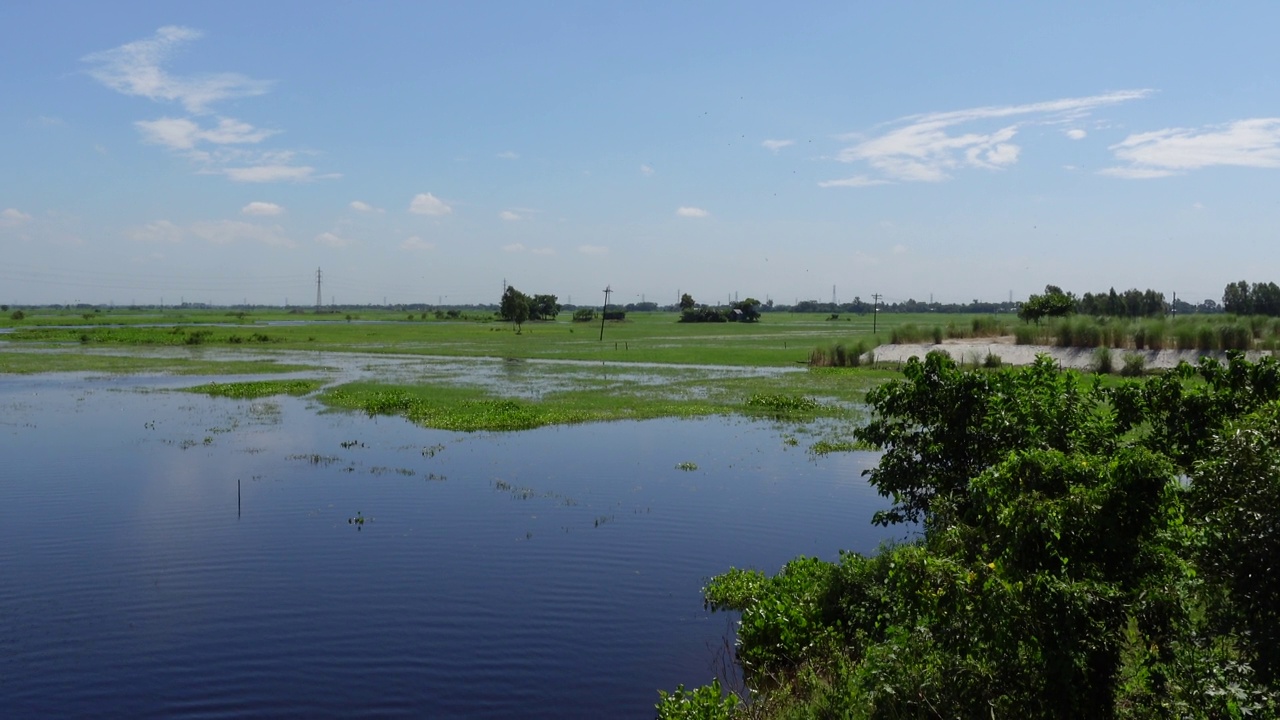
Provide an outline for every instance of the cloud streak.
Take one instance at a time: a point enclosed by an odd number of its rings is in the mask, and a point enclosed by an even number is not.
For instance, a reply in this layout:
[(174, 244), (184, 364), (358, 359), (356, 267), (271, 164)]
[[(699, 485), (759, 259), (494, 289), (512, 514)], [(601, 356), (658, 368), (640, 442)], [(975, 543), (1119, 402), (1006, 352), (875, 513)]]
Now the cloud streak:
[(1117, 159), (1128, 164), (1100, 170), (1101, 174), (1128, 179), (1147, 179), (1165, 177), (1214, 166), (1226, 166), (1260, 168), (1280, 168), (1280, 118), (1252, 118), (1200, 129), (1172, 128), (1133, 134), (1109, 148)]
[(277, 204), (260, 201), (253, 201), (244, 206), (241, 210), (241, 214), (252, 216), (274, 216), (284, 214), (284, 208)]
[(412, 199), (409, 209), (411, 213), (430, 216), (444, 216), (452, 213), (453, 209), (449, 204), (429, 193), (419, 193)]
[(676, 215), (680, 217), (693, 218), (704, 218), (709, 216), (710, 214), (707, 210), (696, 207), (679, 207), (676, 211)]
[(997, 170), (1017, 164), (1023, 148), (1014, 141), (1023, 125), (1075, 121), (1100, 108), (1148, 97), (1153, 91), (1141, 89), (1018, 105), (990, 106), (906, 116), (888, 124), (890, 129), (871, 136), (856, 134), (842, 137), (857, 142), (840, 150), (835, 157), (838, 162), (865, 165), (875, 173), (819, 183), (823, 187), (862, 187), (885, 182), (941, 182), (952, 178), (952, 172), (966, 168)]
[(107, 87), (125, 95), (181, 105), (191, 117), (165, 117), (134, 122), (145, 143), (162, 146), (191, 160), (202, 174), (220, 174), (235, 182), (255, 182), (306, 181), (337, 174), (318, 175), (313, 167), (296, 165), (289, 160), (295, 153), (288, 151), (263, 152), (258, 154), (225, 152), (227, 146), (259, 144), (281, 131), (261, 128), (237, 119), (219, 116), (213, 123), (199, 121), (197, 117), (211, 114), (213, 104), (226, 100), (266, 94), (272, 83), (233, 73), (213, 73), (179, 76), (170, 73), (163, 67), (177, 49), (203, 36), (199, 30), (178, 26), (164, 26), (151, 37), (81, 58), (90, 65), (88, 74)]
[(166, 26), (158, 29), (151, 38), (136, 41), (108, 50), (84, 56), (83, 61), (92, 65), (89, 75), (111, 89), (126, 95), (145, 97), (155, 101), (178, 102), (191, 114), (205, 114), (211, 104), (228, 99), (266, 94), (271, 85), (269, 81), (257, 80), (235, 73), (217, 73), (178, 77), (165, 72), (162, 65), (179, 47), (202, 36), (201, 31), (181, 26)]
[(0, 227), (15, 227), (31, 221), (32, 217), (28, 214), (14, 208), (7, 208), (0, 212)]
[(256, 144), (277, 133), (279, 131), (256, 128), (249, 124), (230, 118), (220, 118), (216, 126), (206, 129), (190, 119), (166, 117), (149, 121), (136, 121), (134, 124), (142, 134), (144, 142), (161, 145), (174, 150), (189, 150), (195, 148), (201, 142), (216, 144)]

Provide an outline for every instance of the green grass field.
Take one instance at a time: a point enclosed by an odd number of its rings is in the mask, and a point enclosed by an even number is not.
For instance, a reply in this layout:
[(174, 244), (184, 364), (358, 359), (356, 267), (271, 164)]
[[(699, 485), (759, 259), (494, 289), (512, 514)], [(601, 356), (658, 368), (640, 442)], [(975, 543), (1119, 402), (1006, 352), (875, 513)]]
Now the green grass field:
[[(821, 314), (766, 313), (758, 323), (677, 323), (677, 313), (629, 313), (625, 321), (606, 321), (602, 340), (600, 323), (573, 323), (565, 316), (554, 322), (528, 322), (518, 334), (513, 326), (473, 312), (469, 320), (443, 320), (387, 311), (360, 313), (350, 321), (339, 315), (291, 315), (280, 312), (233, 317), (220, 310), (163, 313), (118, 311), (96, 314), (90, 323), (77, 313), (30, 314), (22, 321), (5, 320), (13, 333), (3, 337), (13, 343), (38, 343), (46, 346), (125, 347), (204, 345), (266, 349), (422, 354), (429, 355), (748, 366), (784, 366), (807, 362), (813, 348), (861, 340), (869, 347), (888, 341), (894, 328), (906, 324), (938, 323), (939, 316), (881, 314), (873, 336), (871, 316), (844, 316), (834, 321)], [(970, 324), (972, 315), (949, 315), (941, 319), (961, 325)], [(270, 325), (270, 321), (303, 321), (295, 325)]]

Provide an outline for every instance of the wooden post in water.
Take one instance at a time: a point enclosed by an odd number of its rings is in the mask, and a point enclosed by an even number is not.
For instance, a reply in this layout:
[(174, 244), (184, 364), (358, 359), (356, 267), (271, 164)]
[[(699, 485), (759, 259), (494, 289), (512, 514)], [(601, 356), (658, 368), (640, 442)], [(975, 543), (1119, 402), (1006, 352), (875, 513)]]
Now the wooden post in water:
[(239, 478), (237, 480), (237, 517), (239, 518), (241, 515), (241, 482)]

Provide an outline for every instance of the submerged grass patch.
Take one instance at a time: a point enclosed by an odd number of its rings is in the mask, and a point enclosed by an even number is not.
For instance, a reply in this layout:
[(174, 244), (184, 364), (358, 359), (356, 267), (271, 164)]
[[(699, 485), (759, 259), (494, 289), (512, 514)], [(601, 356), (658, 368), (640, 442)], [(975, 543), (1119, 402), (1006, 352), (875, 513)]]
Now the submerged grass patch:
[(364, 382), (347, 384), (322, 393), (319, 400), (334, 408), (362, 411), (370, 415), (399, 416), (426, 427), (459, 431), (500, 431), (529, 429), (551, 425), (667, 417), (690, 418), (718, 415), (771, 413), (786, 421), (809, 421), (817, 417), (846, 418), (857, 413), (851, 408), (861, 401), (866, 390), (893, 375), (883, 371), (821, 369), (750, 377), (714, 376), (694, 371), (669, 372), (661, 383), (583, 382), (570, 390), (546, 393), (536, 400), (495, 397), (482, 388), (434, 385), (404, 385)]
[(122, 355), (109, 355), (66, 352), (0, 351), (0, 374), (31, 374), (51, 372), (96, 372), (116, 374), (163, 373), (179, 375), (236, 375), (282, 373), (315, 370), (313, 366), (277, 363), (270, 361), (221, 361), (186, 358), (157, 358)]
[(277, 395), (301, 396), (313, 392), (323, 384), (323, 380), (313, 379), (299, 379), (297, 380), (274, 380), (236, 383), (224, 383), (212, 382), (202, 385), (185, 389), (186, 392), (200, 393), (215, 397), (223, 397), (237, 399), (252, 399)]

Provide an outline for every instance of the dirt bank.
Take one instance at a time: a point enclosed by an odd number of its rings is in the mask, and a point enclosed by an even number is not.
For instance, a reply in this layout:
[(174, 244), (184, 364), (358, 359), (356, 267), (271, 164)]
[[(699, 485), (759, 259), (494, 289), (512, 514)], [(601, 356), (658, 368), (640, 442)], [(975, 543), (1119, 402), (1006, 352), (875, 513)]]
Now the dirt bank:
[[(1061, 367), (1080, 370), (1090, 370), (1095, 368), (1097, 360), (1096, 349), (1091, 349), (1012, 344), (1012, 338), (983, 338), (967, 340), (949, 341), (939, 344), (894, 344), (878, 346), (872, 353), (875, 362), (904, 362), (911, 357), (922, 357), (930, 351), (947, 352), (956, 362), (981, 364), (990, 353), (999, 357), (1003, 365), (1029, 365), (1039, 354), (1046, 354), (1053, 358)], [(1225, 359), (1225, 353), (1190, 350), (1148, 350), (1142, 351), (1113, 349), (1111, 353), (1113, 368), (1122, 368), (1126, 355), (1142, 355), (1146, 369), (1167, 369), (1175, 367), (1181, 360), (1195, 364), (1202, 355)], [(1256, 360), (1268, 353), (1260, 351), (1252, 351), (1246, 354), (1250, 360)]]

